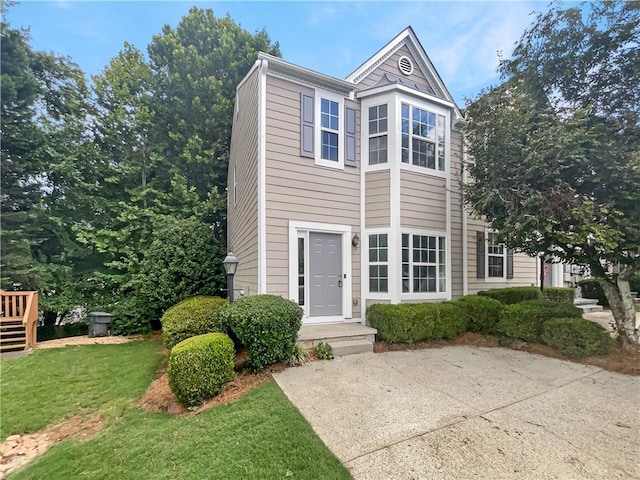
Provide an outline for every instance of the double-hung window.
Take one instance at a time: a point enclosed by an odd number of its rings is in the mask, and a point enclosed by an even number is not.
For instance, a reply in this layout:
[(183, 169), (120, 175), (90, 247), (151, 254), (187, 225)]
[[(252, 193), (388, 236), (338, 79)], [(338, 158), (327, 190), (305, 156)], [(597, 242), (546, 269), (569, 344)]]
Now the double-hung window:
[(439, 236), (412, 234), (402, 234), (402, 293), (446, 293), (446, 244), (445, 237)]
[(323, 98), (320, 103), (321, 109), (321, 159), (338, 162), (339, 160), (339, 138), (340, 106), (338, 102)]
[(401, 120), (402, 142), (401, 153), (402, 162), (420, 167), (441, 171), (445, 171), (445, 116), (411, 105), (402, 103), (401, 108)]
[(388, 234), (369, 234), (369, 292), (388, 292)]
[(369, 123), (368, 127), (369, 133), (369, 164), (372, 165), (387, 163), (388, 141), (387, 128), (388, 130), (388, 108), (386, 103), (382, 105), (374, 106), (368, 108), (369, 118)]
[(505, 278), (506, 254), (506, 249), (504, 244), (498, 242), (498, 234), (494, 232), (487, 232), (487, 270), (489, 278)]

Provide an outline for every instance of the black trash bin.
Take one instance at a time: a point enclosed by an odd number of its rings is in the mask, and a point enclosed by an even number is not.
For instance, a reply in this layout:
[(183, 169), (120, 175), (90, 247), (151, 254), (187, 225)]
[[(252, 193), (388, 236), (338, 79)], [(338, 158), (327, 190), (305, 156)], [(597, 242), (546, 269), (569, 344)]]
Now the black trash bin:
[(109, 331), (108, 327), (114, 315), (109, 313), (101, 312), (90, 312), (89, 315), (89, 337), (96, 337), (107, 336), (109, 335)]

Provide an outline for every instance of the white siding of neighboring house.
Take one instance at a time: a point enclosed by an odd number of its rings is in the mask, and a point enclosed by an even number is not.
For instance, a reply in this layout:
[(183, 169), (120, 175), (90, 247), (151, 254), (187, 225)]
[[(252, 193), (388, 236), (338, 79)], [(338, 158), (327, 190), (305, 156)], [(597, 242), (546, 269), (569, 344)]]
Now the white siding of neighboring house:
[[(234, 115), (228, 175), (228, 250), (232, 250), (240, 261), (234, 280), (235, 290), (243, 290), (245, 295), (258, 294), (258, 199), (259, 101), (259, 70), (255, 69), (237, 91), (236, 111)], [(234, 192), (234, 168), (235, 168), (237, 192)], [(234, 193), (236, 197), (236, 205), (234, 206)]]

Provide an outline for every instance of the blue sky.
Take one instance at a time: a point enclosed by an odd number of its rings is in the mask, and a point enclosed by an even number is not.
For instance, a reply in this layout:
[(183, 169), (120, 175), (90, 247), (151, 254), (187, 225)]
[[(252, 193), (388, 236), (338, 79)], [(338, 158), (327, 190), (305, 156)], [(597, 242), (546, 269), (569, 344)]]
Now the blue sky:
[(515, 43), (533, 20), (532, 11), (546, 10), (549, 3), (532, 1), (490, 2), (471, 1), (461, 2), (279, 2), (145, 1), (141, 2), (55, 1), (24, 1), (9, 9), (8, 18), (13, 27), (30, 27), (33, 48), (71, 57), (87, 75), (97, 74), (119, 52), (126, 40), (144, 52), (153, 35), (159, 34), (164, 23), (175, 27), (192, 5), (212, 9), (217, 17), (228, 14), (246, 30), (253, 32), (264, 27), (272, 39), (279, 42), (284, 59), (311, 69), (341, 78), (345, 77), (410, 24), (460, 107), (464, 106), (464, 97), (474, 97), (481, 88), (497, 82), (496, 68), (500, 51), (509, 56)]

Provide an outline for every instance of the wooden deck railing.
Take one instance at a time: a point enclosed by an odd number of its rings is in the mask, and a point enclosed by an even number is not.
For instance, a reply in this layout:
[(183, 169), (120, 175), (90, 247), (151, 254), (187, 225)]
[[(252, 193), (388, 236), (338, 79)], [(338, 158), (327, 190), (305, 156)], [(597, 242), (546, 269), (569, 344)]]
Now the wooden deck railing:
[(35, 347), (37, 339), (38, 301), (38, 294), (34, 291), (8, 291), (0, 290), (0, 302), (2, 323), (15, 322), (21, 321), (25, 332), (25, 349)]

